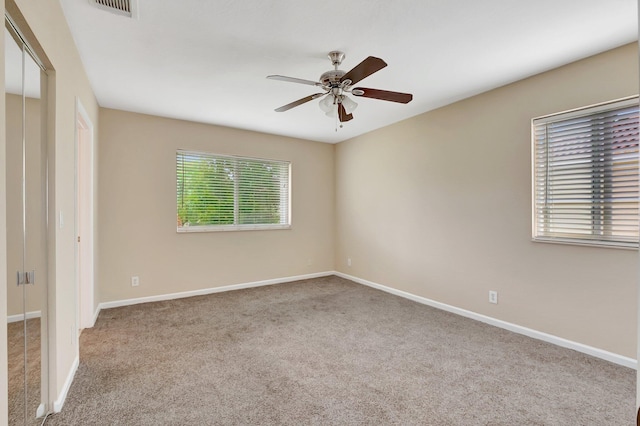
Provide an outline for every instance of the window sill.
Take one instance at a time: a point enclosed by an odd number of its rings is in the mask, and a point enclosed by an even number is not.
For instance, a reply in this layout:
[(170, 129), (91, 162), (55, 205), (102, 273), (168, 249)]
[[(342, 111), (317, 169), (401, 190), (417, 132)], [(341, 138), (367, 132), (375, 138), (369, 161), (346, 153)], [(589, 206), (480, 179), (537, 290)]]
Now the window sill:
[(281, 230), (289, 230), (292, 228), (290, 224), (285, 225), (228, 225), (206, 226), (195, 226), (177, 227), (177, 233), (192, 233), (213, 232), (248, 231), (258, 231)]
[(609, 242), (597, 241), (588, 241), (576, 239), (571, 239), (565, 238), (561, 239), (557, 238), (545, 238), (535, 237), (530, 240), (535, 243), (543, 243), (567, 245), (600, 248), (605, 248), (629, 250), (638, 250), (638, 243)]

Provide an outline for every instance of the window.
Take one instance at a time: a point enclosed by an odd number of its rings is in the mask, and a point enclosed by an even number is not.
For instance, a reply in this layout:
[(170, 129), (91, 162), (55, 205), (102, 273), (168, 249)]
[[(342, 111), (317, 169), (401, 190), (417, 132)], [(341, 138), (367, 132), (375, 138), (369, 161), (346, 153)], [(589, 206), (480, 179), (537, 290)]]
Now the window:
[(290, 228), (290, 162), (282, 161), (226, 156), (178, 150), (176, 154), (177, 210), (177, 232), (232, 230), (281, 229)]
[(638, 247), (638, 178), (638, 97), (628, 99), (534, 119), (532, 123), (533, 167), (533, 240), (540, 241), (625, 247)]

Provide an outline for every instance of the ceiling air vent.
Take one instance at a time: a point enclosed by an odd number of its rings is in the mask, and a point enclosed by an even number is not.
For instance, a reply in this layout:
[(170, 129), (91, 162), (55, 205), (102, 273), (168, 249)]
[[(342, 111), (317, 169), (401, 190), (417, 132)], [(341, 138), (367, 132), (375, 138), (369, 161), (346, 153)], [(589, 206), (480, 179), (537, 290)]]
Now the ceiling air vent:
[(138, 18), (137, 9), (137, 0), (88, 0), (99, 8), (116, 14), (133, 18)]

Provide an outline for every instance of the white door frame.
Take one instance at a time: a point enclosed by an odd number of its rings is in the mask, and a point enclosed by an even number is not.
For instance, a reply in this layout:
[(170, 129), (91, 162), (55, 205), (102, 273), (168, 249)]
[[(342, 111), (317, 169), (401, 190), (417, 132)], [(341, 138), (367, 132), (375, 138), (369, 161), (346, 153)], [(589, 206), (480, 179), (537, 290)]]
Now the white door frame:
[(77, 240), (76, 245), (76, 259), (77, 329), (92, 328), (95, 322), (94, 291), (95, 280), (94, 233), (94, 154), (95, 150), (94, 137), (94, 127), (86, 111), (77, 97), (76, 99), (75, 154), (76, 161), (75, 180), (75, 199), (76, 203), (75, 226)]
[[(636, 363), (637, 361), (636, 370), (637, 383), (636, 388), (636, 407), (637, 415), (636, 413), (637, 422), (640, 426), (640, 280), (636, 284), (638, 289), (637, 294), (637, 330), (636, 334), (637, 344)], [(640, 23), (640, 0), (638, 2), (638, 20)]]

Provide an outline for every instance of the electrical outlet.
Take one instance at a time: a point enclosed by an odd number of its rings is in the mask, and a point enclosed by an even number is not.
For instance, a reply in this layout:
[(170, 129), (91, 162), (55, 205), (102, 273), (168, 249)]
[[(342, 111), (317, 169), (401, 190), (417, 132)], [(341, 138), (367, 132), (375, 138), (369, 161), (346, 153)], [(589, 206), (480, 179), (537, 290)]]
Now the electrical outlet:
[(498, 302), (498, 292), (496, 291), (489, 291), (489, 302), (495, 304), (499, 303)]
[(351, 267), (352, 263), (351, 258), (347, 258), (347, 266), (350, 267)]
[(132, 276), (131, 279), (131, 285), (132, 287), (139, 286), (139, 277), (137, 276)]

